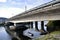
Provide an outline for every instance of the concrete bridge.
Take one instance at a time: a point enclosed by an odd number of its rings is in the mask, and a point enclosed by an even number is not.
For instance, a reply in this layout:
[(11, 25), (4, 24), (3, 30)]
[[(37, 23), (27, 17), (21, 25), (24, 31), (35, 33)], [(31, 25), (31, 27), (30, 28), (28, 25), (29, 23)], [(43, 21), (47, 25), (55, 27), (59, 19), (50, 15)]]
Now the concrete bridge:
[(29, 10), (27, 10), (24, 12), (20, 13), (20, 14), (10, 18), (9, 21), (12, 22), (16, 23), (27, 22), (31, 22), (31, 24), (34, 24), (32, 22), (35, 21), (36, 25), (37, 28), (37, 21), (41, 21), (42, 25), (41, 23), (42, 27), (44, 25), (43, 22), (43, 21), (48, 20), (60, 20), (60, 0), (55, 0), (57, 1), (52, 1), (48, 3), (46, 3), (42, 5), (36, 7)]
[(38, 21), (51, 20), (60, 20), (60, 1), (58, 0), (59, 1), (54, 1), (41, 5), (31, 9), (21, 13), (20, 14), (15, 16), (11, 18), (10, 17), (10, 21), (14, 22), (15, 23), (21, 22), (25, 22)]
[[(21, 23), (24, 24), (29, 24), (30, 26), (28, 27), (33, 28), (33, 22), (35, 22), (35, 29), (39, 31), (40, 32), (42, 32), (42, 29), (45, 33), (46, 31), (44, 29), (44, 21), (55, 20), (60, 20), (60, 0), (55, 0), (57, 1), (52, 1), (48, 3), (38, 6), (29, 10), (27, 10), (24, 12), (20, 13), (20, 14), (10, 18), (8, 22), (14, 22), (15, 27), (17, 24), (20, 25)], [(12, 31), (10, 31), (6, 26), (5, 29), (14, 37), (15, 37), (20, 40), (20, 39), (16, 34), (16, 32)], [(42, 21), (41, 22), (40, 26), (41, 24), (41, 30), (38, 29), (38, 21)], [(20, 27), (21, 26), (19, 26), (19, 27)]]

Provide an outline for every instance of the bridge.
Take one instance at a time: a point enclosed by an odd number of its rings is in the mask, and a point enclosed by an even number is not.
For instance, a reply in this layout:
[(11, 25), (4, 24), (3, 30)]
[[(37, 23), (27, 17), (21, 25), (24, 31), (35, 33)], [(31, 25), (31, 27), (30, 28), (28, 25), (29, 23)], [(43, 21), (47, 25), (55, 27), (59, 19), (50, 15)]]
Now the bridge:
[(41, 21), (42, 25), (43, 23), (43, 21), (50, 20), (60, 20), (60, 0), (55, 0), (57, 1), (52, 1), (48, 3), (46, 3), (42, 5), (36, 7), (29, 10), (25, 10), (27, 11), (21, 13), (18, 15), (14, 16), (9, 19), (10, 22), (18, 23), (25, 22), (31, 22), (31, 25), (32, 23), (33, 25), (32, 21), (33, 23), (35, 20), (37, 26), (37, 21)]
[(47, 3), (36, 7), (26, 11), (21, 13), (20, 14), (15, 16), (11, 18), (10, 17), (10, 21), (14, 22), (15, 23), (21, 22), (25, 22), (38, 21), (51, 20), (60, 20), (60, 1), (54, 1)]
[[(40, 31), (38, 28), (38, 20), (40, 22), (41, 20), (41, 24), (39, 25), (41, 25), (41, 29), (45, 32), (44, 27), (44, 21), (55, 20), (60, 20), (60, 0), (55, 0), (57, 1), (52, 1), (48, 3), (46, 3), (42, 5), (36, 7), (29, 10), (26, 10), (26, 11), (19, 14), (10, 18), (8, 22), (14, 22), (15, 27), (18, 23), (20, 25), (20, 23), (27, 24), (31, 25), (30, 26), (30, 28), (33, 28), (33, 22), (35, 22), (35, 26), (36, 30)], [(17, 33), (10, 31), (6, 26), (5, 29), (14, 37), (15, 37), (20, 40), (20, 38), (15, 34)], [(21, 26), (19, 26), (19, 27), (20, 27)], [(24, 31), (24, 33), (25, 33), (25, 32)]]

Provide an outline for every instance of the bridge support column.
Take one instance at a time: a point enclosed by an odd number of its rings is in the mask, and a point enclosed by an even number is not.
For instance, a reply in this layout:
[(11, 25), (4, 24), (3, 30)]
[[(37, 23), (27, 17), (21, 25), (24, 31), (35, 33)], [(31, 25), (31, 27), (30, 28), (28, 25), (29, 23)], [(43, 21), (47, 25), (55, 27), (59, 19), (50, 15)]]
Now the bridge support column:
[(33, 28), (33, 22), (30, 22), (30, 28)]
[(14, 26), (16, 26), (16, 23), (14, 23)]
[(41, 30), (45, 31), (44, 28), (44, 21), (41, 21)]
[(37, 22), (36, 20), (35, 25), (36, 30), (38, 30), (39, 32), (38, 25), (38, 20)]

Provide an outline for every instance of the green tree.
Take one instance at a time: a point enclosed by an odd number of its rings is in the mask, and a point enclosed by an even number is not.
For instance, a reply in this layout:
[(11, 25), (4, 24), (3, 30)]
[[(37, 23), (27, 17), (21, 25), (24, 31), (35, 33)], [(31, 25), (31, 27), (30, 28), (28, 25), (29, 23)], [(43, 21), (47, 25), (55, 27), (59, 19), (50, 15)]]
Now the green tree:
[(47, 26), (47, 30), (50, 32), (57, 30), (60, 30), (60, 20), (52, 20), (54, 21), (49, 21), (46, 26)]

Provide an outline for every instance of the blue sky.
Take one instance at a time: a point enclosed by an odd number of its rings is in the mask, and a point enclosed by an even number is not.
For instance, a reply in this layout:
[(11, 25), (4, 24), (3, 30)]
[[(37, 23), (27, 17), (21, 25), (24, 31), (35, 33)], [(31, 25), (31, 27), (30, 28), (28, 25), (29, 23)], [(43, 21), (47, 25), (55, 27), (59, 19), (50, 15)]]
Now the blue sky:
[(50, 1), (53, 1), (51, 0), (0, 0), (0, 17), (4, 17), (9, 18), (18, 14), (24, 11), (25, 11), (25, 4), (27, 6), (27, 10), (28, 10), (39, 5), (46, 3)]

